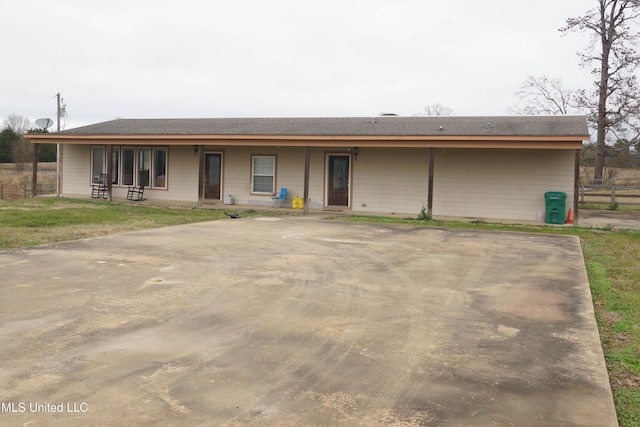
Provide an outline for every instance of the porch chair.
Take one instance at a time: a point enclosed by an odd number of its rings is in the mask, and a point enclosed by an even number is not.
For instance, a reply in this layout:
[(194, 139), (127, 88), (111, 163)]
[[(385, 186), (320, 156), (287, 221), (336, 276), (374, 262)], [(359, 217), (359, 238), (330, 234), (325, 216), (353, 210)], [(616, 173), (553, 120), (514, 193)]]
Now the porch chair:
[(287, 197), (287, 188), (282, 187), (278, 196), (274, 196), (272, 197), (273, 203), (273, 207), (277, 207), (278, 208), (282, 207)]
[(127, 200), (136, 201), (140, 201), (145, 200), (144, 197), (144, 185), (141, 185), (137, 187), (135, 186), (129, 186), (128, 189), (127, 196)]
[(91, 198), (107, 198), (108, 186), (108, 175), (105, 173), (101, 173), (97, 181), (92, 184), (92, 189)]

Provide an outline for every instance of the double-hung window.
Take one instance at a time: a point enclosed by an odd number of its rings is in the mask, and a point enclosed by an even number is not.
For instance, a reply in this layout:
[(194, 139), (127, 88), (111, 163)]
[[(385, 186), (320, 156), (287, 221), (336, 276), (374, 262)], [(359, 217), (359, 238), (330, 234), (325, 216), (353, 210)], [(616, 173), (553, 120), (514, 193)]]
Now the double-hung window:
[(252, 157), (252, 161), (251, 192), (259, 194), (273, 194), (274, 192), (275, 184), (276, 156), (267, 156), (257, 155)]

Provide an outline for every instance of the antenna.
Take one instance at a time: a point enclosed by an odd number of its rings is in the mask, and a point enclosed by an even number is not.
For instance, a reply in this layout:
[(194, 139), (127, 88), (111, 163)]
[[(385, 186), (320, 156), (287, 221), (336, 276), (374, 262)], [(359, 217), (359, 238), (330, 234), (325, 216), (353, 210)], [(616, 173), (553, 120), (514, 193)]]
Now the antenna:
[(46, 131), (46, 130), (54, 124), (53, 120), (49, 118), (41, 118), (36, 120), (36, 125)]

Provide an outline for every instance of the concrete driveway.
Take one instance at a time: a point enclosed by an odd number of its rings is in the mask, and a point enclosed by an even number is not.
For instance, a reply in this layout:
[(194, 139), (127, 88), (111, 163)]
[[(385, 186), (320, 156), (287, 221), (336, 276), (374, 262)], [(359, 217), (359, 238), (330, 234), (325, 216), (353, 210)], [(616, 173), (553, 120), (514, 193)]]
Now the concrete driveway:
[(614, 426), (616, 419), (578, 238), (570, 237), (334, 222), (310, 218), (253, 217), (152, 230), (0, 253), (1, 301), (0, 424), (24, 426), (79, 425), (209, 425), (490, 426)]
[(581, 209), (580, 214), (579, 225), (585, 227), (603, 228), (609, 226), (618, 229), (640, 229), (640, 211), (600, 210), (593, 210)]

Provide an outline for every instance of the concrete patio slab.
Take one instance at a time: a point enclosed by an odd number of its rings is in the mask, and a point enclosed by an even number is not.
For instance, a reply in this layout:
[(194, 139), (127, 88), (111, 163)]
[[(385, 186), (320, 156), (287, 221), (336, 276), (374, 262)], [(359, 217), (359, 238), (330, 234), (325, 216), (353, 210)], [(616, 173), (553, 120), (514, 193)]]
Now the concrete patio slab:
[(640, 229), (640, 211), (603, 210), (590, 210), (584, 209), (580, 211), (580, 218), (579, 225), (585, 227), (592, 227), (597, 228), (612, 227), (616, 229)]
[(534, 426), (613, 426), (617, 424), (579, 241), (574, 237), (474, 231), (328, 221), (315, 218), (251, 217), (150, 230), (0, 253), (1, 303), (0, 396), (2, 425), (54, 426), (83, 425), (270, 425)]

